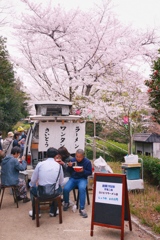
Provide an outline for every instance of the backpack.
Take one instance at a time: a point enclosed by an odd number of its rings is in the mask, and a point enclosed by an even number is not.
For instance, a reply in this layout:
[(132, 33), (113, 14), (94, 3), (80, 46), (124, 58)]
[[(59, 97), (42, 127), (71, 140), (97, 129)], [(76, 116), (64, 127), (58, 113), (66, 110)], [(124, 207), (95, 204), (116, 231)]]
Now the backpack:
[(5, 155), (10, 155), (11, 154), (11, 150), (13, 146), (13, 140), (8, 138), (6, 138), (3, 142), (3, 151)]

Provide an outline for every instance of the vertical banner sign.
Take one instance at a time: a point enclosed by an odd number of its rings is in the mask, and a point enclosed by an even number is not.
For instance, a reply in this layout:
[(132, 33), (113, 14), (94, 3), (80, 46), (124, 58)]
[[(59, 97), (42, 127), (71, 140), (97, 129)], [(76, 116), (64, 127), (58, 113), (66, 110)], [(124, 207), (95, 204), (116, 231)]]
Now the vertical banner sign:
[(93, 236), (94, 229), (94, 225), (112, 228), (119, 229), (121, 230), (121, 240), (124, 240), (124, 220), (129, 221), (129, 227), (131, 232), (132, 230), (130, 212), (127, 186), (126, 175), (122, 174), (114, 174), (100, 173), (96, 173), (95, 172), (94, 177), (93, 200), (92, 209), (91, 228), (90, 235)]
[(62, 146), (65, 146), (71, 154), (76, 152), (76, 150), (80, 148), (84, 150), (85, 142), (85, 123), (79, 123), (64, 122), (64, 125), (60, 122), (40, 122), (39, 125), (39, 136), (43, 136), (39, 139), (39, 143), (38, 150), (41, 151), (47, 151), (48, 147), (53, 147), (58, 148)]

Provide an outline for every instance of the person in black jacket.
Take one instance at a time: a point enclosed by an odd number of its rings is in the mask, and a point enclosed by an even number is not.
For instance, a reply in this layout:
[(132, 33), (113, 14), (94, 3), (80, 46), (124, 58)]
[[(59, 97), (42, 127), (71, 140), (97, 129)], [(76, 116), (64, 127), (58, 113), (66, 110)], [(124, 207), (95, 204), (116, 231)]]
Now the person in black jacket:
[(20, 143), (19, 139), (20, 133), (16, 132), (17, 133), (14, 133), (13, 143), (13, 147), (18, 146), (16, 147), (20, 147)]
[(68, 151), (63, 145), (62, 148), (61, 146), (58, 150), (59, 156), (60, 154), (59, 158), (57, 155), (57, 159), (55, 159), (58, 163), (62, 165), (64, 176), (64, 180), (62, 186), (63, 188), (68, 181), (70, 177), (70, 173), (67, 170), (69, 161), (70, 163), (73, 158)]
[[(79, 211), (81, 216), (85, 218), (88, 217), (88, 216), (85, 210), (86, 189), (87, 183), (87, 179), (89, 175), (92, 175), (92, 168), (91, 161), (84, 156), (84, 152), (82, 149), (78, 149), (76, 152), (75, 158), (71, 159), (71, 162), (68, 163), (67, 171), (69, 172), (71, 176), (69, 180), (64, 187), (63, 192), (64, 205), (63, 208), (64, 211), (67, 211), (69, 207), (69, 195), (70, 191), (74, 189), (76, 187), (78, 187), (79, 193), (80, 206), (80, 210)], [(75, 171), (73, 167), (75, 164), (75, 162), (77, 166), (81, 166), (83, 168), (77, 172)]]

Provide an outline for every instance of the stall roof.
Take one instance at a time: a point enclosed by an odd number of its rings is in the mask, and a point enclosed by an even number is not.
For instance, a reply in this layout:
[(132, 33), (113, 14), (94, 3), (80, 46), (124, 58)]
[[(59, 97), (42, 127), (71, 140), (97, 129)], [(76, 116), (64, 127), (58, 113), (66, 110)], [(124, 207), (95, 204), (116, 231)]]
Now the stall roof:
[(72, 102), (66, 101), (40, 101), (34, 104), (37, 109), (37, 106), (43, 105), (41, 106), (46, 105), (64, 105), (71, 106), (74, 104)]
[(83, 118), (80, 116), (75, 115), (63, 116), (48, 116), (36, 115), (32, 115), (34, 116), (30, 116), (29, 119), (31, 120), (46, 121), (61, 121), (65, 120), (63, 121), (67, 120), (65, 121), (81, 120)]
[(159, 143), (160, 141), (160, 135), (156, 133), (136, 133), (138, 134), (134, 134), (133, 137), (133, 141), (138, 142), (148, 142), (152, 143), (150, 142), (155, 142)]

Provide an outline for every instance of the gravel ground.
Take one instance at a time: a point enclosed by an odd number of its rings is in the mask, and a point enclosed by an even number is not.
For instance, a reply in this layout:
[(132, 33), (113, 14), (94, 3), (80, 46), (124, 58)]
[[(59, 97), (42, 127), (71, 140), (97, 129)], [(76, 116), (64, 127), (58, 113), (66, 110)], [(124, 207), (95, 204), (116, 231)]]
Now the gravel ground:
[[(116, 240), (120, 239), (120, 230), (111, 229), (104, 227), (94, 226), (94, 236), (92, 237), (90, 236), (91, 214), (91, 205), (86, 205), (86, 209), (88, 213), (88, 218), (82, 218), (77, 210), (74, 214), (71, 208), (66, 212), (62, 212), (63, 219), (63, 223), (59, 225), (59, 220), (58, 216), (53, 218), (49, 217), (48, 210), (42, 210), (42, 216), (40, 219), (40, 226), (38, 229), (36, 226), (36, 222), (31, 219), (28, 214), (29, 210), (31, 210), (31, 202), (25, 203), (19, 201), (19, 208), (17, 209), (12, 197), (7, 189), (4, 195), (1, 211), (0, 209), (0, 221), (1, 225), (0, 230), (0, 240), (23, 240), (21, 239), (29, 240), (33, 239), (36, 240), (48, 240), (53, 239), (60, 240), (58, 239), (69, 240), (86, 240), (91, 239), (96, 240), (98, 239), (103, 240)], [(140, 227), (132, 222), (132, 226), (133, 230), (129, 232), (128, 222), (125, 222), (125, 229), (124, 240), (138, 240), (143, 239), (148, 240), (157, 239), (159, 238), (154, 238), (150, 235), (141, 230)], [(92, 191), (90, 191), (90, 200), (92, 197)]]

